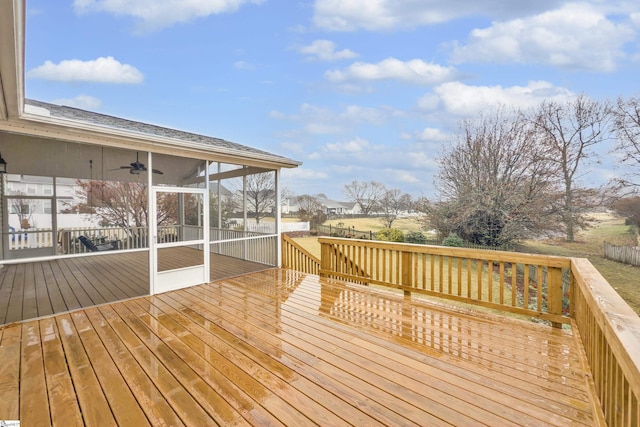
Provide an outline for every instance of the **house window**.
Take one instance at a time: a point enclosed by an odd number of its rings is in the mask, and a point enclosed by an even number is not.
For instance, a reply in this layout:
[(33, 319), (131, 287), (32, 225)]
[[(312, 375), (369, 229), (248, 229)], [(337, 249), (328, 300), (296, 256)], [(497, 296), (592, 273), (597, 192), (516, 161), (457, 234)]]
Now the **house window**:
[(43, 194), (46, 195), (52, 195), (53, 193), (53, 187), (54, 186), (45, 184), (44, 186), (43, 184)]
[(37, 192), (37, 188), (35, 184), (27, 184), (26, 188), (28, 196), (29, 195), (35, 195)]

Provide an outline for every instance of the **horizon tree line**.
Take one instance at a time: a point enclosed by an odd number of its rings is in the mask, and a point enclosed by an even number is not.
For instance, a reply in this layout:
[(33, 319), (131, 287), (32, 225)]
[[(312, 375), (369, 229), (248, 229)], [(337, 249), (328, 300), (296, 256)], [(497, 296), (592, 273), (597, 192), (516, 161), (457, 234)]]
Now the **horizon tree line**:
[[(534, 109), (500, 107), (479, 117), (462, 120), (452, 140), (438, 160), (439, 168), (435, 180), (437, 196), (435, 202), (423, 197), (415, 199), (398, 189), (389, 189), (377, 181), (361, 182), (356, 180), (344, 186), (343, 192), (350, 201), (358, 205), (362, 215), (377, 214), (388, 229), (401, 212), (411, 210), (423, 214), (423, 228), (435, 229), (443, 236), (453, 233), (472, 243), (491, 246), (499, 246), (530, 237), (563, 235), (567, 241), (575, 241), (577, 231), (587, 225), (586, 212), (597, 206), (615, 206), (616, 201), (638, 194), (640, 189), (640, 96), (625, 99), (621, 97), (615, 102), (592, 100), (583, 94), (567, 102), (546, 101)], [(599, 161), (598, 149), (611, 140), (616, 143), (607, 153), (617, 157), (620, 164), (631, 168), (599, 189), (585, 187), (581, 179), (590, 172), (589, 166)], [(315, 196), (305, 195), (307, 210), (317, 211), (322, 208), (308, 201)], [(624, 208), (629, 212), (629, 203), (623, 203)]]

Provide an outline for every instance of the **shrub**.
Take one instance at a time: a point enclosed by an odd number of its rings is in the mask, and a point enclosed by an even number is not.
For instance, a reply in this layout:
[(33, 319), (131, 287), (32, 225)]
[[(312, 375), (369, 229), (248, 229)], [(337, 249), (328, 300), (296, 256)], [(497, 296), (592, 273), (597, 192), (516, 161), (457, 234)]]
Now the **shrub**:
[(464, 243), (464, 240), (455, 233), (451, 232), (443, 241), (442, 244), (443, 246), (458, 247), (463, 247)]
[(389, 228), (385, 228), (378, 231), (377, 236), (377, 240), (381, 241), (400, 242), (404, 242), (404, 235), (402, 231), (398, 229)]
[(408, 232), (404, 239), (404, 242), (409, 243), (421, 244), (425, 244), (427, 240), (425, 235), (422, 232), (418, 231), (410, 231), (412, 232)]

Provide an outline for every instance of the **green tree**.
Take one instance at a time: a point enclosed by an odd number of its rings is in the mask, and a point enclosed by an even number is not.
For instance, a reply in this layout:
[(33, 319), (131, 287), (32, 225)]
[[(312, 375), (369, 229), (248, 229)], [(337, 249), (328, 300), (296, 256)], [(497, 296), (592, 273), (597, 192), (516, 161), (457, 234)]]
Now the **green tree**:
[(377, 240), (381, 241), (398, 242), (404, 242), (404, 235), (402, 231), (398, 229), (389, 228), (385, 228), (377, 231)]

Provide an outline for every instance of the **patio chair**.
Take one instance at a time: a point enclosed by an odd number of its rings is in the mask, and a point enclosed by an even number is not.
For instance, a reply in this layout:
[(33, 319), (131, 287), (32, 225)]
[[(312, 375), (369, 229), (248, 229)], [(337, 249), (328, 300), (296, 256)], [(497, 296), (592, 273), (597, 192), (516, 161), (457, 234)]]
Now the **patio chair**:
[(105, 251), (113, 250), (117, 249), (117, 241), (108, 242), (96, 245), (94, 242), (84, 235), (79, 235), (78, 239), (84, 246), (92, 252)]

